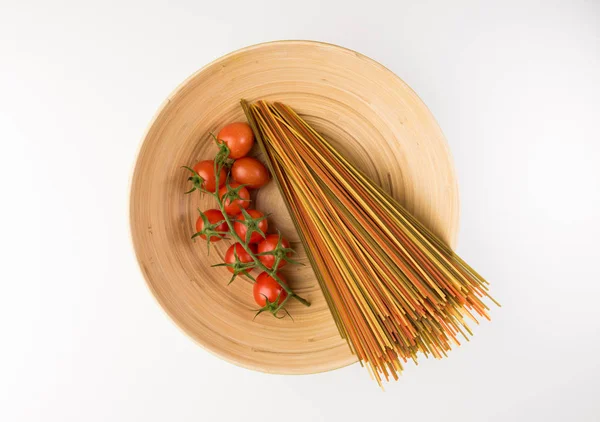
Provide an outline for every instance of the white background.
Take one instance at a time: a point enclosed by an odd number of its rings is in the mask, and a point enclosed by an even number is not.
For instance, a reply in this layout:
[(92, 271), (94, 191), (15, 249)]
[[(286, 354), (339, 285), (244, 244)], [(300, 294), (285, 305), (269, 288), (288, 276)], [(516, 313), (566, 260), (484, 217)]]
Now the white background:
[[(338, 1), (166, 1), (33, 2), (0, 0), (0, 247), (0, 421), (266, 421), (374, 420), (515, 421), (591, 421), (600, 419), (600, 223), (600, 3), (596, 1), (422, 1), (418, 2)], [(128, 227), (128, 181), (140, 138), (156, 109), (176, 85), (209, 61), (238, 48), (273, 39), (315, 39), (343, 45), (374, 58), (399, 75), (421, 96), (442, 126), (454, 155), (461, 193), (461, 229), (458, 252), (489, 279), (504, 308), (492, 310), (493, 322), (480, 325), (472, 341), (451, 353), (450, 359), (425, 361), (417, 368), (410, 364), (401, 379), (382, 393), (358, 365), (315, 376), (275, 376), (252, 372), (227, 363), (201, 349), (170, 322), (147, 290), (131, 250)]]

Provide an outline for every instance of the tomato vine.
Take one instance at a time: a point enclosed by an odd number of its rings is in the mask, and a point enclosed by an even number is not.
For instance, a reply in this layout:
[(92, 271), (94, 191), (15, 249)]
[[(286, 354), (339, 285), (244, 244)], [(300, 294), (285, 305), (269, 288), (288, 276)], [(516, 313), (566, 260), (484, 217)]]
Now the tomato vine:
[[(199, 208), (200, 217), (205, 223), (200, 231), (194, 234), (192, 238), (201, 237), (206, 239), (209, 247), (212, 239), (222, 240), (226, 235), (241, 245), (247, 255), (251, 257), (252, 262), (240, 262), (235, 246), (234, 249), (235, 263), (225, 263), (213, 265), (230, 267), (232, 274), (229, 284), (238, 276), (243, 275), (247, 276), (256, 284), (256, 279), (248, 273), (253, 269), (261, 270), (273, 278), (286, 294), (281, 296), (284, 300), (272, 302), (266, 299), (266, 305), (257, 311), (256, 316), (265, 311), (280, 319), (278, 315), (281, 310), (290, 315), (284, 307), (291, 297), (306, 306), (310, 306), (310, 302), (295, 293), (279, 275), (278, 271), (284, 262), (297, 263), (288, 257), (295, 251), (282, 244), (282, 237), (280, 233), (276, 247), (268, 252), (256, 253), (251, 246), (250, 240), (253, 233), (258, 233), (264, 240), (268, 236), (259, 227), (259, 223), (267, 217), (263, 215), (254, 218), (244, 207), (240, 208), (240, 213), (244, 219), (236, 219), (227, 214), (227, 205), (237, 200), (247, 201), (247, 198), (240, 198), (239, 193), (246, 185), (240, 184), (234, 187), (230, 184), (230, 170), (234, 161), (229, 158), (230, 150), (226, 143), (220, 141), (213, 135), (219, 149), (214, 160), (214, 185), (217, 187), (214, 192), (206, 189), (207, 181), (192, 168), (186, 166), (182, 167), (193, 173), (188, 179), (192, 184), (192, 188), (185, 194), (198, 191), (202, 194), (208, 194), (215, 198), (218, 204), (218, 208), (224, 218), (211, 224)], [(244, 240), (239, 236), (234, 227), (235, 222), (246, 226), (246, 235)], [(272, 255), (275, 259), (274, 265), (270, 268), (261, 261), (260, 257), (266, 255)], [(219, 186), (226, 187), (226, 193), (219, 192)], [(228, 231), (223, 230), (222, 223), (225, 223)], [(224, 183), (221, 178), (224, 173), (226, 179)]]

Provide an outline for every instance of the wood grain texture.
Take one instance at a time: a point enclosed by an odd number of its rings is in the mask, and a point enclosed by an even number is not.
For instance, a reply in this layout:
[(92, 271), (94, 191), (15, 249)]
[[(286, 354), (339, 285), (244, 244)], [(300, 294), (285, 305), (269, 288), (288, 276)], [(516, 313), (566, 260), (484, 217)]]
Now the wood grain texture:
[(183, 193), (187, 187), (187, 173), (179, 167), (214, 157), (216, 150), (208, 134), (231, 122), (244, 120), (239, 99), (281, 101), (293, 107), (352, 161), (400, 201), (417, 217), (451, 246), (455, 244), (458, 227), (458, 192), (451, 158), (442, 132), (426, 106), (404, 82), (386, 68), (361, 54), (333, 45), (307, 41), (278, 41), (245, 48), (218, 59), (193, 75), (175, 90), (158, 111), (145, 136), (138, 155), (131, 183), (130, 216), (132, 239), (139, 264), (152, 292), (160, 304), (177, 325), (206, 349), (237, 365), (270, 373), (293, 374), (315, 373), (339, 368), (357, 361), (340, 337), (275, 183), (270, 183), (255, 194), (255, 208), (272, 214), (269, 220), (271, 227), (278, 227), (298, 252), (297, 259), (307, 266), (288, 265), (283, 270), (292, 287), (313, 304), (308, 309), (293, 300), (288, 308), (294, 319), (276, 319), (264, 314), (252, 321), (256, 306), (253, 300), (251, 280), (239, 279), (227, 287), (229, 273), (223, 268), (209, 268), (222, 260), (230, 241), (216, 243), (207, 257), (205, 243), (191, 241), (198, 208), (205, 209), (215, 206), (213, 200)]

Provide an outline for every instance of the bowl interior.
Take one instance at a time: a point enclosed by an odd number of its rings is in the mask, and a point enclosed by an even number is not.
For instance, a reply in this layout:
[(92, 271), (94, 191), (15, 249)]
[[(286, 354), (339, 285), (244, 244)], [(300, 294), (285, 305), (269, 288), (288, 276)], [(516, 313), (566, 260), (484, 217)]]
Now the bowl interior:
[(313, 373), (338, 368), (357, 361), (339, 335), (282, 199), (273, 182), (254, 193), (254, 207), (270, 214), (270, 228), (279, 228), (297, 251), (296, 258), (306, 266), (287, 265), (283, 270), (292, 287), (313, 303), (309, 308), (290, 301), (289, 311), (295, 318), (276, 319), (263, 314), (253, 321), (255, 306), (251, 281), (240, 278), (227, 287), (229, 273), (223, 268), (209, 268), (221, 261), (230, 242), (226, 240), (214, 244), (209, 256), (204, 241), (191, 241), (198, 207), (204, 210), (216, 206), (213, 201), (198, 194), (186, 195), (188, 176), (181, 166), (212, 158), (216, 151), (210, 136), (229, 122), (245, 120), (238, 100), (278, 100), (290, 105), (321, 133), (335, 144), (342, 153), (406, 206), (412, 213), (453, 247), (457, 232), (458, 196), (451, 158), (443, 135), (428, 109), (411, 89), (390, 71), (365, 56), (333, 45), (300, 41), (284, 41), (252, 46), (225, 56), (210, 64), (185, 81), (165, 102), (152, 123), (143, 141), (132, 178), (130, 212), (133, 243), (140, 266), (151, 290), (161, 305), (180, 328), (210, 351), (238, 365), (266, 372), (292, 374)]

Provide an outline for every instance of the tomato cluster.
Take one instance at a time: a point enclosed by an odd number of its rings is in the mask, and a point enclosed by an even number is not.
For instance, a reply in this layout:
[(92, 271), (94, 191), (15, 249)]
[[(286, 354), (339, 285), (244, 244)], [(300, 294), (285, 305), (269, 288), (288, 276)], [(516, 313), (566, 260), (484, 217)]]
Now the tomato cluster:
[[(221, 241), (228, 234), (237, 241), (229, 247), (225, 254), (224, 263), (215, 265), (226, 267), (233, 275), (230, 282), (238, 275), (245, 275), (254, 280), (253, 293), (255, 301), (261, 308), (258, 312), (269, 311), (276, 315), (290, 293), (296, 297), (287, 286), (286, 279), (277, 271), (291, 261), (290, 257), (292, 252), (288, 241), (279, 234), (268, 234), (269, 225), (265, 214), (251, 207), (251, 190), (264, 186), (269, 180), (269, 173), (263, 164), (255, 158), (247, 156), (254, 143), (254, 135), (248, 123), (237, 122), (225, 126), (218, 134), (216, 139), (220, 152), (214, 160), (199, 161), (191, 170), (193, 174), (189, 179), (194, 185), (189, 192), (196, 190), (214, 194), (219, 203), (219, 209), (211, 209), (201, 212), (196, 222), (196, 232), (193, 237), (199, 237), (206, 240), (209, 244)], [(255, 279), (249, 274), (252, 269), (263, 270)]]

